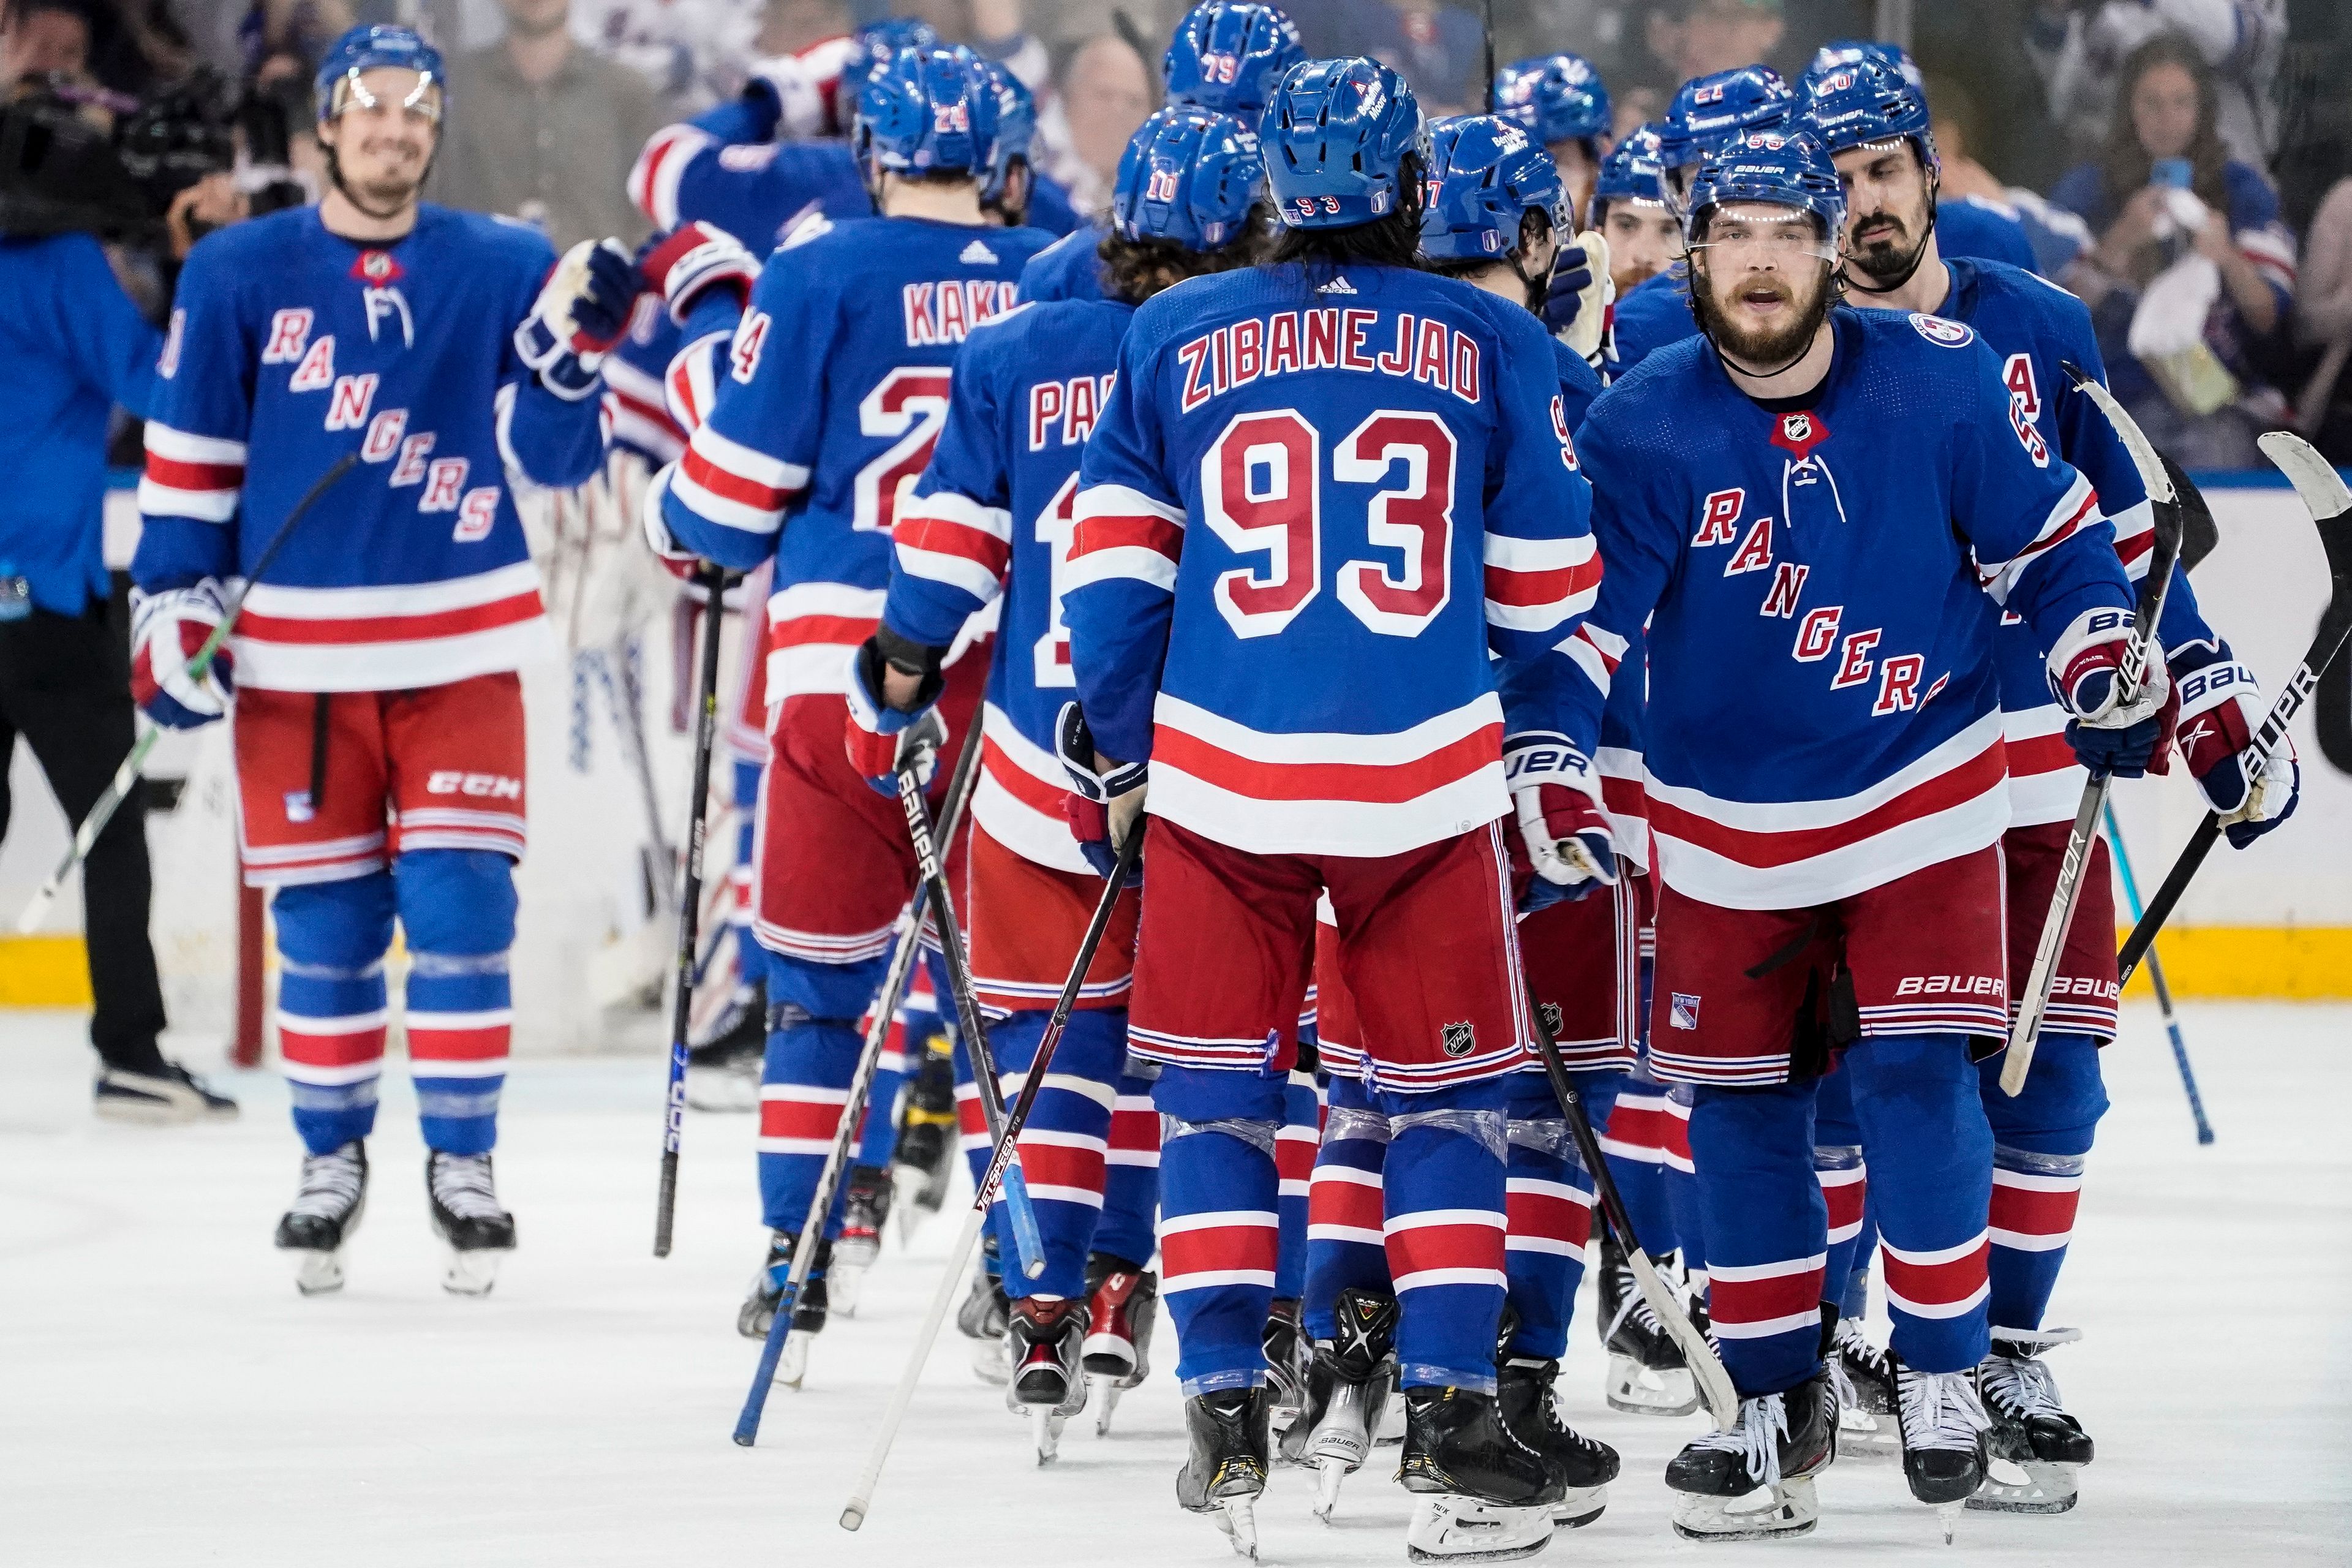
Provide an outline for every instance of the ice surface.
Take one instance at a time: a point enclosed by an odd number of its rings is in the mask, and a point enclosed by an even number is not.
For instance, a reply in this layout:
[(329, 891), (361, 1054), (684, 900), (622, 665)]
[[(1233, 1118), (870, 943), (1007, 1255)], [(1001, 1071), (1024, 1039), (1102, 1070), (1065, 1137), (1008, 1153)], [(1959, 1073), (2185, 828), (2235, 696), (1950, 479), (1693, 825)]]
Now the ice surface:
[[(820, 1338), (805, 1393), (775, 1392), (761, 1447), (739, 1450), (728, 1437), (757, 1349), (732, 1332), (735, 1306), (760, 1255), (747, 1116), (689, 1118), (677, 1253), (649, 1256), (662, 1085), (657, 1061), (530, 1061), (510, 1079), (498, 1176), (520, 1223), (520, 1248), (485, 1302), (441, 1291), (410, 1098), (397, 1075), (388, 1079), (369, 1210), (340, 1297), (300, 1300), (268, 1238), (297, 1172), (283, 1092), (267, 1074), (221, 1075), (247, 1110), (236, 1125), (159, 1131), (100, 1125), (89, 1117), (79, 1019), (0, 1012), (0, 1561), (13, 1567), (499, 1564), (1062, 1564), (1212, 1567), (1234, 1562), (1215, 1529), (1172, 1505), (1181, 1428), (1165, 1327), (1152, 1382), (1126, 1397), (1109, 1439), (1074, 1421), (1055, 1468), (1034, 1468), (1023, 1423), (972, 1378), (950, 1325), (861, 1534), (835, 1525), (955, 1226), (936, 1221), (909, 1255), (892, 1247), (868, 1279), (862, 1313)], [(1698, 1425), (1609, 1413), (1587, 1294), (1562, 1384), (1573, 1424), (1620, 1447), (1626, 1465), (1601, 1521), (1558, 1538), (1541, 1563), (1740, 1559), (2095, 1564), (2352, 1563), (2352, 1009), (2193, 1005), (2186, 1024), (2220, 1142), (2200, 1151), (2153, 1014), (2135, 1010), (2108, 1061), (2112, 1097), (2053, 1321), (2088, 1331), (2051, 1362), (2100, 1447), (2075, 1512), (2057, 1519), (1969, 1514), (1948, 1552), (1892, 1465), (1843, 1462), (1822, 1479), (1819, 1532), (1784, 1545), (1699, 1547), (1673, 1537), (1661, 1466)], [(1402, 1563), (1407, 1498), (1385, 1480), (1386, 1450), (1344, 1492), (1336, 1529), (1315, 1524), (1306, 1477), (1283, 1470), (1258, 1512), (1269, 1564)]]

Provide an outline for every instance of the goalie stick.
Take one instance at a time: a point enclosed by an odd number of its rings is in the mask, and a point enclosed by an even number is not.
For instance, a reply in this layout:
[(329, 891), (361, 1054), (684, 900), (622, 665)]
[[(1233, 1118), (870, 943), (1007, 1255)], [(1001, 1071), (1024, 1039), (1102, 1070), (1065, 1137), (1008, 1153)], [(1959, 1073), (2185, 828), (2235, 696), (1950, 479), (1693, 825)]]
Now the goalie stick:
[[(2257, 438), (2263, 450), (2291, 481), (2315, 523), (2328, 567), (2332, 593), (2311, 644), (2255, 736), (2248, 779), (2249, 796), (2293, 721), (2352, 635), (2352, 493), (2340, 475), (2304, 439), (2289, 432), (2273, 431)], [(2219, 815), (2209, 811), (2124, 943), (2118, 961), (2122, 979), (2127, 983), (2223, 829)]]
[[(2157, 631), (2182, 546), (2182, 504), (2164, 465), (2132, 418), (2099, 382), (2068, 361), (2061, 364), (2078, 390), (2092, 399), (2113, 427), (2132, 458), (2151, 503), (2154, 518), (2154, 542), (2137, 597), (2133, 627), (2116, 678), (2118, 707), (2130, 704), (2140, 693), (2150, 658), (2163, 657)], [(2020, 1094), (2029, 1074), (2053, 988), (2058, 959), (2074, 916), (2113, 778), (2102, 772), (2088, 778), (2078, 805), (2025, 987), (2009, 1037), (1999, 1087), (2012, 1099)]]
[[(38, 928), (60, 889), (138, 783), (141, 768), (161, 736), (163, 727), (152, 724), (137, 738), (110, 781), (77, 831), (65, 857), (24, 910), (16, 925), (19, 935), (30, 935)], [(359, 461), (356, 449), (337, 459), (298, 500), (263, 550), (220, 619), (186, 666), (190, 679), (201, 681), (232, 632), (252, 587), (268, 570), (301, 520), (322, 496)]]

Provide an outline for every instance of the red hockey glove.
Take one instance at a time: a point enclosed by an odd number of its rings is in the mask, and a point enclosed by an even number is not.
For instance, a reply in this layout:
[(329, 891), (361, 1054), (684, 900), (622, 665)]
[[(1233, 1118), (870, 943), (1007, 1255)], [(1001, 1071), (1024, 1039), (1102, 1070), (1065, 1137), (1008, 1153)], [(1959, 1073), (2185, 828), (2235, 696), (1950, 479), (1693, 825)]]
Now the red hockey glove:
[(760, 263), (733, 236), (698, 219), (648, 240), (638, 253), (638, 261), (649, 286), (666, 299), (672, 319), (681, 325), (707, 292), (717, 288), (732, 295), (739, 312), (746, 304), (761, 270)]

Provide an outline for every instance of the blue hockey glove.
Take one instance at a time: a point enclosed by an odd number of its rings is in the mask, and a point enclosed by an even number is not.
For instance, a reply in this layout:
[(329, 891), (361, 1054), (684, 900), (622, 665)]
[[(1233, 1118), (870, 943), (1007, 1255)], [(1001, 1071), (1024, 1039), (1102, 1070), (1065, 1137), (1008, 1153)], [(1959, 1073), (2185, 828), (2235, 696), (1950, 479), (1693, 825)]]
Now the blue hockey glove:
[(518, 356), (537, 374), (541, 384), (566, 401), (581, 401), (597, 389), (603, 358), (625, 333), (635, 300), (644, 288), (644, 279), (626, 249), (616, 240), (582, 241), (564, 255), (545, 282), (530, 315), (515, 329), (514, 342)]
[(1585, 292), (1591, 288), (1593, 279), (1591, 261), (1582, 248), (1563, 245), (1549, 281), (1541, 314), (1547, 329), (1555, 334), (1567, 332), (1575, 323), (1580, 313)]
[[(1139, 761), (1103, 767), (1079, 705), (1072, 700), (1062, 708), (1056, 726), (1056, 752), (1071, 782), (1072, 793), (1064, 800), (1064, 815), (1081, 852), (1098, 875), (1108, 878), (1114, 867), (1118, 851), (1142, 812), (1148, 789), (1148, 762)], [(1140, 880), (1139, 863), (1130, 880)]]
[(2254, 737), (2264, 716), (2259, 688), (2251, 671), (2231, 655), (2226, 646), (2200, 640), (2178, 650), (2168, 661), (2180, 697), (2177, 745), (2206, 803), (2220, 818), (2233, 847), (2244, 848), (2291, 816), (2299, 801), (2299, 764), (2292, 742), (2286, 740), (2269, 758), (2250, 791), (2248, 778), (2255, 770)]

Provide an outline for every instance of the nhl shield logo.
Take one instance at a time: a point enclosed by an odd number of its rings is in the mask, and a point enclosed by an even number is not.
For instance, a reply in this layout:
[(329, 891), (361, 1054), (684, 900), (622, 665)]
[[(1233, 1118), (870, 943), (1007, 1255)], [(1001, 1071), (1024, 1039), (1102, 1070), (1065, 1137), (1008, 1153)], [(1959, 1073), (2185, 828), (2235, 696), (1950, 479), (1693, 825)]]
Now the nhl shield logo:
[(388, 253), (381, 250), (371, 249), (362, 252), (354, 263), (352, 272), (352, 276), (369, 284), (380, 287), (402, 276), (402, 269), (396, 260)]
[(1563, 1011), (1558, 1003), (1543, 1002), (1538, 1004), (1538, 1012), (1545, 1034), (1557, 1041), (1563, 1024)]
[(1792, 411), (1782, 415), (1772, 432), (1771, 444), (1789, 452), (1795, 462), (1804, 464), (1815, 449), (1829, 438), (1831, 432), (1823, 422), (1811, 411)]
[(1468, 1056), (1475, 1047), (1475, 1024), (1467, 1020), (1448, 1023), (1441, 1026), (1440, 1037), (1441, 1048), (1445, 1056), (1452, 1058), (1458, 1058)]

